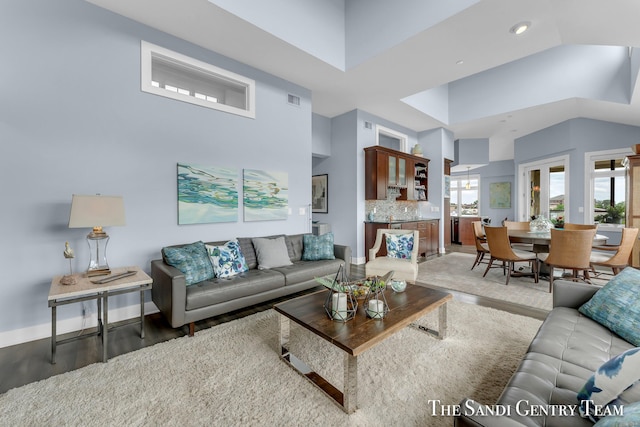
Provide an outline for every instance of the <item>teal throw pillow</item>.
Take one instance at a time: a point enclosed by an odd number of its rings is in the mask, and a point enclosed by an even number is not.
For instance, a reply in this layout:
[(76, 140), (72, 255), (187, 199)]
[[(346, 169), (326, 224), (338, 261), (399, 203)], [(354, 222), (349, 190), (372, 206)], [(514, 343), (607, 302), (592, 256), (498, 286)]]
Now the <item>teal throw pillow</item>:
[(593, 297), (579, 308), (579, 312), (606, 327), (635, 346), (640, 346), (640, 271), (633, 268), (627, 267), (593, 295)]
[[(587, 381), (577, 396), (580, 403), (581, 416), (588, 417), (593, 421), (597, 421), (606, 412), (616, 413), (619, 408), (626, 404), (637, 401), (640, 390), (640, 348), (632, 348), (613, 358), (604, 363)], [(603, 409), (609, 406), (609, 411)]]
[(386, 234), (386, 239), (387, 257), (394, 258), (410, 260), (413, 249), (414, 243), (413, 233), (409, 234)]
[(162, 249), (163, 255), (166, 263), (180, 270), (185, 276), (186, 285), (188, 286), (206, 280), (213, 278), (214, 274), (212, 265), (203, 242), (199, 241), (191, 244), (180, 247), (166, 247)]
[(309, 261), (326, 260), (331, 260), (335, 259), (334, 250), (334, 237), (332, 231), (319, 236), (308, 234), (303, 235), (303, 254), (301, 259)]
[(624, 406), (622, 409), (623, 413), (620, 415), (609, 415), (600, 419), (593, 427), (625, 427), (640, 426), (640, 402), (635, 402)]
[(213, 267), (215, 277), (221, 278), (230, 277), (246, 271), (248, 270), (248, 266), (237, 239), (234, 239), (220, 246), (205, 245)]

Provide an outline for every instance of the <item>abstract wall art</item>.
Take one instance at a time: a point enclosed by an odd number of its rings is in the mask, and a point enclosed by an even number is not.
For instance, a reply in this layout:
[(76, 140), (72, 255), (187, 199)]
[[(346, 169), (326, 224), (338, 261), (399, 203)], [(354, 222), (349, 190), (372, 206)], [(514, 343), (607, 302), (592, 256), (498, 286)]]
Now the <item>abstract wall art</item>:
[(235, 222), (238, 218), (238, 171), (234, 169), (178, 163), (177, 167), (178, 201), (178, 224), (192, 224), (226, 222)]
[(316, 175), (312, 176), (312, 213), (328, 213), (328, 174), (323, 174), (321, 175)]
[(511, 208), (511, 182), (498, 182), (496, 183), (490, 183), (490, 208), (495, 209), (502, 209)]
[(244, 169), (243, 174), (243, 197), (244, 219), (246, 221), (282, 220), (286, 220), (288, 215), (288, 173), (250, 169)]

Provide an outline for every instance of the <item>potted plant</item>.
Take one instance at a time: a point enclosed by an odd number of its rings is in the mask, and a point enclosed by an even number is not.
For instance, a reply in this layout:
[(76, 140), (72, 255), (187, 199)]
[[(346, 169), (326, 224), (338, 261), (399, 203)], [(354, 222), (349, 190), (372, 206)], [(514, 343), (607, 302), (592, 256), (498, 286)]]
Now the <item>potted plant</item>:
[(563, 216), (560, 216), (551, 220), (554, 225), (555, 228), (563, 228), (565, 222)]

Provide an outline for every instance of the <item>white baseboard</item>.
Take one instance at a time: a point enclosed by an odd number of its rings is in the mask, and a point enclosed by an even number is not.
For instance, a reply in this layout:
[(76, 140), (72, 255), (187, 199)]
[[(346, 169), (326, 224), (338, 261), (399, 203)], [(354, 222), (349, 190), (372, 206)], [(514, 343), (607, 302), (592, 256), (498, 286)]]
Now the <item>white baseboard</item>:
[[(51, 322), (47, 323), (10, 331), (0, 332), (0, 348), (6, 347), (46, 338), (51, 338)], [(56, 326), (58, 336), (70, 332), (80, 331), (84, 328), (89, 328), (97, 326), (97, 313), (93, 312), (87, 312), (86, 321), (83, 326), (83, 317), (79, 316), (63, 320), (58, 320)], [(140, 308), (139, 304), (135, 304), (108, 311), (108, 316), (109, 324), (114, 323), (119, 321), (131, 319), (140, 316)], [(150, 301), (145, 303), (145, 315), (155, 313), (159, 311), (153, 302)]]
[(366, 257), (352, 257), (352, 264), (358, 265), (365, 264), (366, 262)]

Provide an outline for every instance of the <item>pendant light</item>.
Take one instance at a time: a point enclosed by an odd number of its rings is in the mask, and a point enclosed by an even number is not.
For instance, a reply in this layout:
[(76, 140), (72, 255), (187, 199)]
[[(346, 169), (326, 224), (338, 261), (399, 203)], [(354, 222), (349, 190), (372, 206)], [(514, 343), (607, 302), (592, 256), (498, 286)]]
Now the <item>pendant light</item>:
[(467, 167), (467, 177), (468, 179), (466, 184), (465, 185), (465, 189), (469, 190), (471, 187), (470, 181), (470, 177), (469, 173), (470, 167)]

